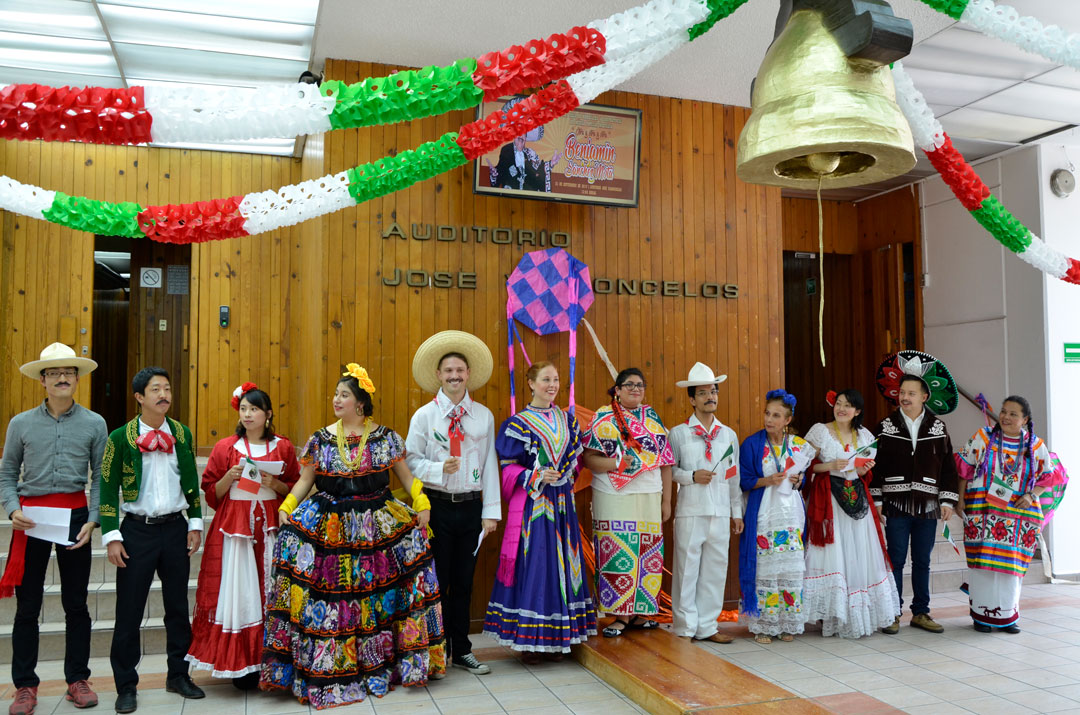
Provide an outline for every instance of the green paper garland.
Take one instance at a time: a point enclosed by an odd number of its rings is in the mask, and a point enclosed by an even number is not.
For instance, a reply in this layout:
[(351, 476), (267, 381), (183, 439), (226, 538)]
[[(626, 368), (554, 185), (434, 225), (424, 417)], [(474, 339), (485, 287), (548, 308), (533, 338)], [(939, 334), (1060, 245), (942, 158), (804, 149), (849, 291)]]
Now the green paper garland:
[(922, 2), (937, 11), (945, 14), (956, 20), (960, 20), (969, 3), (970, 0), (922, 0)]
[(994, 195), (991, 195), (982, 202), (981, 208), (971, 212), (976, 221), (996, 239), (1014, 253), (1022, 253), (1032, 244), (1032, 236), (1029, 230), (1006, 209)]
[(729, 16), (745, 3), (748, 0), (707, 0), (707, 5), (710, 11), (707, 19), (689, 29), (689, 37), (691, 42), (707, 32), (719, 21)]
[(397, 191), (469, 162), (457, 142), (457, 132), (449, 132), (436, 141), (424, 143), (414, 150), (408, 150), (348, 170), (350, 195), (359, 203)]
[(44, 219), (68, 228), (98, 234), (139, 238), (145, 237), (138, 225), (137, 216), (143, 209), (140, 205), (132, 202), (115, 203), (70, 196), (62, 192), (56, 191), (52, 206), (41, 214)]
[(483, 90), (475, 86), (472, 78), (477, 66), (475, 58), (464, 58), (444, 67), (429, 66), (418, 70), (401, 71), (384, 77), (372, 77), (350, 85), (337, 80), (325, 81), (319, 88), (324, 96), (334, 96), (337, 104), (329, 118), (333, 129), (339, 129), (396, 123), (476, 106), (483, 100)]

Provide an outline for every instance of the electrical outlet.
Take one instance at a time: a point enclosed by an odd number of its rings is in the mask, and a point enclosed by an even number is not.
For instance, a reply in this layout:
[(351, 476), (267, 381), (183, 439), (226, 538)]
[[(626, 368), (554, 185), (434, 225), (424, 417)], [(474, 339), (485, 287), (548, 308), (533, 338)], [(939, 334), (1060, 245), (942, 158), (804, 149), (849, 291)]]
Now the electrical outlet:
[(167, 329), (167, 321), (166, 319), (162, 319), (160, 320), (159, 321), (159, 331), (166, 331)]

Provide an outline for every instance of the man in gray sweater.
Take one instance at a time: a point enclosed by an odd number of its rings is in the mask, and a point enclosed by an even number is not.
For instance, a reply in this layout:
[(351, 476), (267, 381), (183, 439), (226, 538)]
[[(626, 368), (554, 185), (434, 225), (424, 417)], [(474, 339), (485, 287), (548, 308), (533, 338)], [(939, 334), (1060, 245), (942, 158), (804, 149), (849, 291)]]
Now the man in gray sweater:
[[(65, 698), (79, 708), (92, 707), (99, 701), (88, 685), (91, 625), (87, 599), (91, 562), (90, 538), (98, 522), (99, 486), (102, 458), (108, 435), (103, 417), (73, 402), (78, 380), (98, 366), (93, 360), (77, 357), (70, 347), (56, 342), (42, 350), (39, 359), (20, 366), (21, 373), (40, 382), (46, 393), (43, 403), (12, 418), (8, 425), (0, 468), (0, 500), (12, 523), (13, 531), (6, 567), (0, 582), (0, 598), (17, 596), (16, 612), (12, 634), (12, 681), (17, 690), (8, 715), (33, 715), (37, 704), (38, 621), (42, 606), (44, 581), (54, 543), (25, 534), (37, 524), (23, 512), (30, 507), (53, 507), (70, 512), (68, 545), (55, 545), (66, 626), (64, 670), (68, 688)], [(91, 481), (88, 499), (87, 480)]]

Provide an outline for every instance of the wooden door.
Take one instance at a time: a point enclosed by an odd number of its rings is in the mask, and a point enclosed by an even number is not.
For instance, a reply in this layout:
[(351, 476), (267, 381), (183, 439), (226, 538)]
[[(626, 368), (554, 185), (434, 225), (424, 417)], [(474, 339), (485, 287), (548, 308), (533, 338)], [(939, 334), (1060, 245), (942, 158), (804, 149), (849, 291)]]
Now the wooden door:
[[(169, 415), (190, 426), (188, 391), (195, 388), (188, 382), (189, 348), (191, 247), (166, 244), (146, 240), (131, 242), (131, 279), (128, 357), (128, 380), (142, 367), (161, 366), (170, 374), (173, 400)], [(128, 383), (126, 391), (129, 395), (128, 414), (135, 414), (135, 403)]]

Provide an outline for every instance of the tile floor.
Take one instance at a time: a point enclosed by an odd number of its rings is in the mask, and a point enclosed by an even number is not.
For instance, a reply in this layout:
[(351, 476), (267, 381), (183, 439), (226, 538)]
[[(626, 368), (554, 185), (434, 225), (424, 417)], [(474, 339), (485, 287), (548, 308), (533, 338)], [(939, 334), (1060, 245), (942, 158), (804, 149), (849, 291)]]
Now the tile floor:
[[(903, 625), (897, 637), (878, 634), (856, 641), (825, 639), (812, 631), (790, 643), (756, 644), (743, 626), (724, 626), (739, 637), (732, 645), (698, 644), (730, 662), (838, 713), (902, 712), (941, 715), (967, 713), (1016, 715), (1041, 712), (1080, 713), (1080, 585), (1025, 585), (1022, 603), (1021, 635), (975, 633), (971, 627), (964, 594), (932, 596), (933, 616), (947, 628), (945, 634), (935, 635)], [(333, 710), (336, 715), (350, 713), (472, 714), (514, 712), (599, 714), (642, 713), (641, 709), (573, 661), (525, 666), (504, 649), (486, 647), (482, 638), (476, 638), (478, 651), (492, 667), (492, 674), (478, 677), (453, 668), (447, 678), (422, 689), (398, 689), (384, 698)], [(239, 692), (228, 684), (196, 677), (208, 692), (205, 700), (185, 701), (163, 689), (164, 656), (147, 656), (139, 670), (143, 675), (138, 715), (209, 713), (216, 715), (269, 715), (310, 712), (289, 696)], [(38, 667), (43, 684), (37, 715), (75, 712), (73, 706), (63, 700), (62, 661), (48, 661)], [(111, 712), (114, 696), (106, 657), (90, 661), (102, 700), (96, 712)], [(0, 704), (13, 697), (10, 683), (0, 683)], [(6, 665), (0, 679), (7, 680)]]
[[(798, 695), (813, 698), (860, 692), (904, 712), (933, 715), (964, 713), (1020, 715), (1026, 713), (1080, 713), (1080, 585), (1024, 585), (1021, 603), (1021, 634), (976, 633), (971, 626), (965, 594), (933, 594), (931, 601), (932, 615), (947, 631), (936, 635), (909, 626), (904, 618), (897, 636), (878, 634), (855, 641), (828, 638), (811, 631), (788, 644), (777, 641), (764, 647), (745, 636), (728, 645), (701, 645), (719, 656)], [(729, 627), (734, 634), (745, 633), (745, 628)], [(840, 712), (858, 712), (837, 707)], [(843, 698), (833, 700), (839, 706)]]

